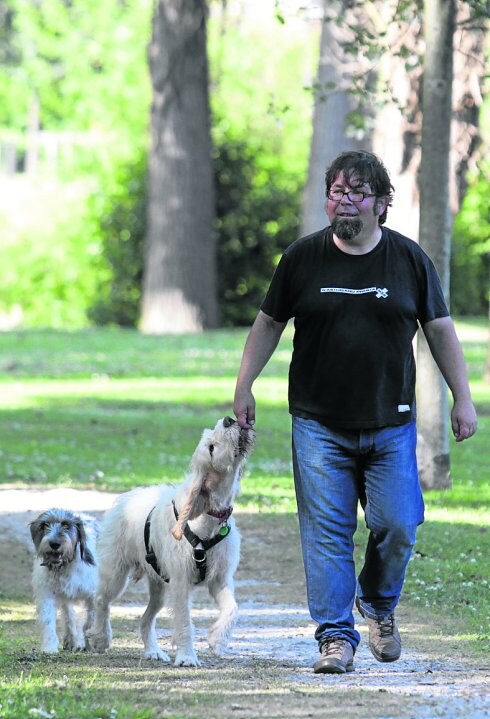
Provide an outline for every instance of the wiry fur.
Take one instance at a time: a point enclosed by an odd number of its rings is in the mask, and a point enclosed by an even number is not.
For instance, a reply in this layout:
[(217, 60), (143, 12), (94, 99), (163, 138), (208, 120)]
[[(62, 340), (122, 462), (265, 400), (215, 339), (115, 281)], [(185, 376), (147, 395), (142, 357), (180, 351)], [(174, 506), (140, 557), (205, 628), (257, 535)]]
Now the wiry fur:
[[(31, 536), (36, 550), (32, 578), (37, 614), (37, 621), (41, 639), (41, 651), (49, 653), (57, 653), (59, 648), (59, 640), (56, 627), (57, 609), (60, 608), (62, 623), (62, 645), (65, 650), (76, 651), (84, 649), (86, 645), (86, 632), (93, 619), (95, 593), (97, 582), (97, 570), (95, 558), (95, 549), (97, 529), (96, 520), (88, 515), (76, 515), (69, 511), (55, 508), (42, 513), (30, 525)], [(74, 606), (76, 602), (81, 602), (85, 610), (79, 619)]]
[[(156, 616), (165, 603), (170, 608), (172, 620), (172, 642), (176, 649), (175, 666), (196, 666), (200, 664), (194, 649), (194, 632), (190, 614), (192, 593), (198, 578), (192, 547), (185, 537), (180, 542), (172, 535), (176, 522), (172, 499), (179, 513), (184, 510), (191, 530), (202, 539), (213, 537), (219, 530), (222, 523), (207, 512), (219, 512), (232, 504), (239, 490), (242, 465), (253, 447), (254, 432), (240, 428), (230, 417), (218, 421), (214, 430), (205, 430), (192, 458), (189, 475), (178, 489), (164, 485), (136, 489), (122, 495), (104, 518), (98, 548), (100, 567), (100, 580), (96, 596), (96, 620), (89, 634), (92, 648), (100, 652), (109, 648), (112, 636), (110, 620), (110, 603), (124, 591), (129, 575), (147, 574), (149, 588), (149, 602), (140, 624), (145, 658), (170, 662), (169, 656), (158, 646), (155, 628)], [(219, 614), (208, 635), (209, 645), (217, 655), (222, 654), (228, 643), (237, 614), (233, 578), (239, 561), (240, 539), (234, 520), (229, 518), (230, 534), (207, 552), (207, 572), (204, 582), (218, 607)], [(150, 542), (167, 584), (145, 560), (144, 525), (152, 508)]]

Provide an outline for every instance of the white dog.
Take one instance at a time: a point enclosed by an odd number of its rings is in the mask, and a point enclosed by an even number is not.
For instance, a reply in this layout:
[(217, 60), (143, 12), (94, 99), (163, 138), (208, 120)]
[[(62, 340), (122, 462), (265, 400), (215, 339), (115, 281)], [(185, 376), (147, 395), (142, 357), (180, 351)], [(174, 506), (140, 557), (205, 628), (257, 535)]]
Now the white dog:
[(185, 482), (177, 489), (167, 485), (139, 488), (122, 495), (104, 518), (99, 539), (100, 580), (96, 595), (96, 619), (88, 635), (91, 646), (95, 651), (104, 652), (111, 643), (110, 604), (124, 590), (129, 575), (138, 576), (147, 575), (149, 587), (149, 602), (140, 623), (145, 658), (170, 662), (169, 656), (158, 646), (155, 628), (157, 614), (166, 602), (170, 609), (172, 620), (172, 643), (176, 647), (175, 666), (196, 666), (200, 664), (194, 649), (194, 632), (191, 620), (191, 599), (194, 586), (204, 582), (218, 607), (219, 615), (209, 632), (208, 641), (212, 650), (219, 656), (226, 649), (237, 614), (233, 578), (239, 560), (240, 538), (231, 515), (233, 502), (239, 490), (242, 466), (253, 447), (255, 438), (253, 431), (242, 429), (232, 418), (226, 417), (217, 423), (213, 430), (205, 430), (192, 458), (190, 471)]
[[(49, 653), (58, 653), (59, 641), (56, 628), (57, 611), (60, 607), (63, 627), (62, 638), (62, 648), (71, 651), (83, 650), (86, 645), (86, 631), (93, 620), (95, 591), (97, 583), (97, 569), (95, 559), (95, 547), (97, 531), (96, 519), (88, 515), (78, 515), (64, 509), (51, 509), (41, 514), (29, 526), (36, 551), (32, 579), (37, 611), (37, 619), (41, 637), (41, 651)], [(86, 611), (79, 620), (74, 605), (78, 601), (82, 602)]]

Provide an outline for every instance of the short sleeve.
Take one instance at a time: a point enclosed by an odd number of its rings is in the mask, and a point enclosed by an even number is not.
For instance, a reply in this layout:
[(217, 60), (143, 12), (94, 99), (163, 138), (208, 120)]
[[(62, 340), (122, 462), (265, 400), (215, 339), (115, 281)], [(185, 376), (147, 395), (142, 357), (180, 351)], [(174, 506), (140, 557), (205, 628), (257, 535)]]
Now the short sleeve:
[(290, 298), (291, 294), (290, 279), (290, 271), (289, 260), (286, 254), (283, 254), (277, 266), (273, 276), (266, 296), (261, 306), (261, 310), (266, 314), (278, 322), (286, 322), (292, 317), (291, 312), (291, 303)]
[(422, 275), (419, 279), (419, 286), (421, 290), (419, 312), (419, 321), (422, 326), (433, 319), (449, 316), (449, 312), (440, 280), (436, 269), (432, 261), (427, 254), (423, 251), (423, 262), (420, 270)]

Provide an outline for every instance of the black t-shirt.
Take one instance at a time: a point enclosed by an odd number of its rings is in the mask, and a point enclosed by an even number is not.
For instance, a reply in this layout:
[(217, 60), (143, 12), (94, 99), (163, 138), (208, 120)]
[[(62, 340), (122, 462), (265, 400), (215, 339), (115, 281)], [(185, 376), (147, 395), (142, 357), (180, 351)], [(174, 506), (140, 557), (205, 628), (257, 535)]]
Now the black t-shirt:
[(381, 240), (370, 253), (352, 256), (339, 250), (333, 241), (330, 227), (300, 239), (286, 249), (277, 267), (261, 310), (278, 322), (285, 322), (294, 317), (295, 328), (292, 358), (289, 373), (289, 409), (292, 415), (315, 419), (327, 425), (348, 428), (373, 428), (407, 423), (415, 417), (415, 365), (412, 342), (419, 325), (449, 314), (434, 264), (417, 243), (383, 226)]

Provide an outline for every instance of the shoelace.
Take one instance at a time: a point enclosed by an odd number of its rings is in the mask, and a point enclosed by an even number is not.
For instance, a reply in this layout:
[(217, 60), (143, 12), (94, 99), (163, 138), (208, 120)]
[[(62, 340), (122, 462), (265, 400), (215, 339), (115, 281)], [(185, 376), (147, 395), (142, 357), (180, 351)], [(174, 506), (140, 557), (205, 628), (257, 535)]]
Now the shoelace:
[(378, 622), (380, 632), (380, 636), (384, 637), (388, 636), (392, 636), (394, 633), (394, 615), (389, 615)]
[(322, 654), (325, 656), (336, 654), (343, 651), (345, 640), (333, 637), (329, 641), (328, 639), (323, 643), (322, 648)]

